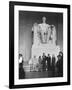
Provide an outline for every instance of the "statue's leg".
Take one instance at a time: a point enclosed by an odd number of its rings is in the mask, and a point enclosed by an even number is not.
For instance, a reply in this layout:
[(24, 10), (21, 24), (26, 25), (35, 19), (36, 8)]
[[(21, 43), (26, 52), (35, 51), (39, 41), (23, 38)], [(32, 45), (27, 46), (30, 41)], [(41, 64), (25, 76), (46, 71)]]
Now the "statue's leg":
[(47, 43), (47, 33), (45, 33), (45, 43)]
[(50, 34), (47, 34), (47, 43), (49, 43), (49, 40)]
[(46, 41), (44, 39), (44, 33), (42, 33), (42, 42)]

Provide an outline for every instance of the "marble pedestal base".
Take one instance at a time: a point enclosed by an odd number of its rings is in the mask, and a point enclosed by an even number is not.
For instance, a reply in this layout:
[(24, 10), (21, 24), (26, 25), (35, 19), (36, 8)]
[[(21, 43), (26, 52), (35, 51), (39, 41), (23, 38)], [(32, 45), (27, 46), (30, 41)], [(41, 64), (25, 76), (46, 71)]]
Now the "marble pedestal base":
[(44, 52), (46, 56), (49, 54), (51, 55), (49, 56), (55, 55), (56, 58), (57, 56), (58, 55), (60, 51), (60, 47), (56, 45), (50, 44), (42, 44), (38, 46), (34, 45), (32, 47), (32, 54), (31, 58), (33, 58), (35, 55), (38, 59), (38, 57), (43, 55)]

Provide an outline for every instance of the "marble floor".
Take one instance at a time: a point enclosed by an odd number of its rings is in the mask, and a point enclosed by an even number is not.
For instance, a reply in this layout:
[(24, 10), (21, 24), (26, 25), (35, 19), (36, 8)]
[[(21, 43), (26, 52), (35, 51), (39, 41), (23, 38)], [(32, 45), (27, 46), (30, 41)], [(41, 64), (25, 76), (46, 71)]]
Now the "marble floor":
[(25, 72), (25, 79), (38, 78), (43, 78), (54, 77), (51, 71), (44, 71), (42, 72)]

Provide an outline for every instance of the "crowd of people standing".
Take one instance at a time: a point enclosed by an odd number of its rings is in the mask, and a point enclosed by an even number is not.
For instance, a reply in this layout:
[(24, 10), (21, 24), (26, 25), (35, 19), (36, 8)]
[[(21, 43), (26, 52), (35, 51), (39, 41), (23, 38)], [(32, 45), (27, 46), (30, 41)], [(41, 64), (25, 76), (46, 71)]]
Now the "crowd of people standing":
[[(41, 71), (42, 72), (42, 71), (51, 71), (53, 76), (63, 76), (63, 53), (62, 52), (59, 52), (59, 55), (57, 57), (58, 60), (56, 61), (56, 58), (55, 55), (52, 55), (52, 57), (50, 56), (50, 54), (48, 54), (47, 57), (44, 52), (42, 56), (39, 56), (39, 58), (38, 59), (36, 59), (36, 56), (34, 56), (33, 60), (34, 61), (33, 64), (31, 64), (31, 70), (30, 71)], [(37, 61), (38, 60), (38, 61)]]
[[(36, 60), (36, 56), (34, 56), (33, 61), (34, 62), (30, 63), (30, 72), (46, 72), (50, 71), (51, 73), (52, 78), (53, 77), (57, 76), (55, 77), (62, 77), (63, 75), (63, 53), (61, 52), (59, 52), (59, 55), (57, 57), (58, 60), (56, 62), (56, 58), (53, 54), (51, 57), (49, 53), (46, 57), (45, 53), (44, 52), (42, 56), (39, 56), (38, 60), (37, 58)], [(25, 72), (23, 67), (24, 63), (22, 54), (20, 54), (19, 57), (19, 78), (21, 79), (25, 78)]]

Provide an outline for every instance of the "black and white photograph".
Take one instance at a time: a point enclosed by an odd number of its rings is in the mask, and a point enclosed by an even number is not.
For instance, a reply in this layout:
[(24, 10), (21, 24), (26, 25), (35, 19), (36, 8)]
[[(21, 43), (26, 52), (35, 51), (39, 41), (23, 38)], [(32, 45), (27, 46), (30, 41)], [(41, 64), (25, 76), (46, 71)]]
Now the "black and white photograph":
[[(14, 47), (12, 50), (14, 49), (14, 60), (13, 62), (11, 58), (11, 62), (14, 64), (14, 68), (10, 63), (11, 70), (15, 70), (13, 71), (14, 75), (13, 78), (13, 82), (10, 81), (12, 85), (21, 85), (25, 87), (27, 87), (28, 84), (30, 88), (32, 84), (33, 85), (36, 86), (41, 85), (45, 86), (60, 85), (66, 84), (65, 85), (69, 84), (70, 76), (69, 78), (70, 72), (69, 70), (70, 58), (68, 54), (69, 50), (68, 48), (69, 44), (69, 38), (68, 33), (70, 30), (69, 25), (70, 21), (69, 20), (70, 18), (68, 17), (70, 12), (69, 13), (70, 8), (69, 5), (57, 5), (57, 8), (55, 5), (49, 4), (41, 4), (41, 5), (37, 3), (38, 4), (30, 3), (23, 3), (21, 2), (20, 4), (16, 2), (14, 3), (11, 2), (12, 7), (11, 8), (12, 12), (10, 11), (10, 24), (14, 31), (10, 31), (13, 32), (13, 36), (12, 41), (14, 37)], [(11, 18), (12, 16), (13, 18), (13, 19)], [(11, 27), (10, 29), (12, 30)], [(11, 68), (13, 67), (14, 69)], [(12, 80), (11, 77), (10, 79)], [(12, 52), (13, 54), (13, 51)]]
[(63, 13), (59, 13), (45, 12), (39, 12), (23, 11), (19, 11), (19, 79), (34, 78), (45, 78), (49, 77), (47, 78), (54, 77), (63, 77)]

